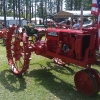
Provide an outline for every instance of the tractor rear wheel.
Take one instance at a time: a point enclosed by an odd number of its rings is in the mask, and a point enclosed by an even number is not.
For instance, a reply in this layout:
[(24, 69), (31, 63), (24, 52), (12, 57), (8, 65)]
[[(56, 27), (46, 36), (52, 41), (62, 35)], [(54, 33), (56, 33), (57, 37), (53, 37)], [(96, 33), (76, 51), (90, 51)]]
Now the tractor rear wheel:
[(11, 27), (7, 35), (6, 44), (6, 49), (8, 61), (8, 63), (10, 67), (14, 74), (21, 75), (26, 72), (29, 67), (29, 61), (30, 63), (29, 57), (30, 59), (31, 53), (29, 51), (28, 44), (28, 40), (27, 35), (26, 33), (22, 34), (21, 33), (15, 34), (14, 31), (16, 29), (13, 25), (13, 27)]

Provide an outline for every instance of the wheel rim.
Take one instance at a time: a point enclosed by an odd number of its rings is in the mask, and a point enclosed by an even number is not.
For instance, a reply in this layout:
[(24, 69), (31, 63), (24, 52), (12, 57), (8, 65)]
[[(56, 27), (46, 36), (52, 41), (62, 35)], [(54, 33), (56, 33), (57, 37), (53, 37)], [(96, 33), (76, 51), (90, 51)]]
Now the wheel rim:
[(35, 40), (37, 40), (35, 36), (33, 35), (32, 37), (32, 41), (35, 42), (37, 41)]
[(16, 34), (13, 35), (15, 29), (15, 27), (13, 27), (11, 28), (10, 29), (7, 35), (7, 41), (6, 39), (7, 43), (6, 41), (7, 44), (6, 49), (7, 53), (8, 63), (9, 64), (11, 69), (15, 74), (20, 75), (26, 72), (29, 66), (29, 59), (31, 54), (28, 49), (28, 42), (27, 35), (25, 34), (23, 34), (22, 38), (20, 34), (18, 35), (14, 35)]
[(100, 75), (99, 71), (98, 71), (95, 69), (91, 68), (90, 71), (96, 80), (97, 84), (97, 89), (96, 93), (100, 91)]
[(97, 89), (97, 84), (95, 79), (90, 72), (87, 72), (83, 70), (80, 71), (75, 74), (74, 80), (77, 90), (83, 94), (88, 95), (86, 96), (91, 96), (96, 93)]
[(64, 66), (65, 64), (61, 59), (57, 58), (53, 58), (53, 59), (56, 64)]

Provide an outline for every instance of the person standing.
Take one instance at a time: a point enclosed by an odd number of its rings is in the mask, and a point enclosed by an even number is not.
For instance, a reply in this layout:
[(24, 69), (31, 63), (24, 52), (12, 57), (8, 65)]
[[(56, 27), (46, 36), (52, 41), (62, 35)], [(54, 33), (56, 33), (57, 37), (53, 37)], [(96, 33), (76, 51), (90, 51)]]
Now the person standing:
[(73, 29), (78, 30), (80, 29), (81, 24), (81, 20), (79, 18), (78, 23), (76, 19), (75, 21), (75, 24), (73, 25)]

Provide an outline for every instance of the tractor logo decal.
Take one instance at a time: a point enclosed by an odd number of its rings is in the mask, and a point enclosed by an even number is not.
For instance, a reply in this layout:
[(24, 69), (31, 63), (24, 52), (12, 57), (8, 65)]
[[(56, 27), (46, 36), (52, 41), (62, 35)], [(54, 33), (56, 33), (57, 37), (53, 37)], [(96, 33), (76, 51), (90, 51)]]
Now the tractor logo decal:
[(49, 32), (48, 34), (49, 36), (53, 36), (57, 37), (58, 35), (58, 33), (51, 31), (53, 32)]

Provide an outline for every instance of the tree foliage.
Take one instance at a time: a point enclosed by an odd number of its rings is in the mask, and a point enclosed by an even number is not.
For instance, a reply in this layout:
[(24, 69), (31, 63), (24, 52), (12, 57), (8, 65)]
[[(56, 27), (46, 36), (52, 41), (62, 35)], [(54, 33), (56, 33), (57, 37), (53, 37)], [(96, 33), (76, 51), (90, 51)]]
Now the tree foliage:
[[(38, 16), (43, 18), (46, 14), (53, 14), (58, 12), (62, 10), (80, 10), (82, 2), (83, 2), (84, 11), (85, 10), (90, 10), (91, 8), (91, 0), (21, 0), (20, 1), (20, 5), (17, 4), (19, 4), (18, 2), (19, 0), (5, 0), (6, 6), (6, 15), (8, 16), (21, 17), (23, 17), (28, 20), (32, 17), (30, 16), (35, 17), (33, 16)], [(3, 3), (4, 0), (0, 0), (0, 13), (1, 17), (4, 13), (2, 12), (4, 12), (3, 9), (4, 4)], [(65, 9), (63, 9), (63, 7), (65, 4)], [(36, 1), (36, 5), (35, 6), (35, 1)], [(19, 16), (19, 12), (20, 12), (20, 16)]]
[(90, 10), (91, 8), (91, 1), (93, 0), (65, 0), (66, 11), (67, 10), (80, 10), (82, 2), (83, 2), (83, 6), (84, 8), (82, 9), (86, 10)]

